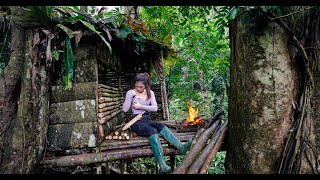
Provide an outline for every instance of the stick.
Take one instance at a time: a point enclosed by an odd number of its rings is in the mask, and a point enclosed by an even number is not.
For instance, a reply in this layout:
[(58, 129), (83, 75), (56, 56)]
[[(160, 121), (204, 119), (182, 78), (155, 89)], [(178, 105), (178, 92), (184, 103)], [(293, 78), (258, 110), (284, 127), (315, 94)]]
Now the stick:
[(137, 121), (140, 120), (142, 116), (145, 112), (144, 110), (143, 112), (138, 115), (135, 117), (125, 125), (122, 129), (123, 131), (127, 129)]

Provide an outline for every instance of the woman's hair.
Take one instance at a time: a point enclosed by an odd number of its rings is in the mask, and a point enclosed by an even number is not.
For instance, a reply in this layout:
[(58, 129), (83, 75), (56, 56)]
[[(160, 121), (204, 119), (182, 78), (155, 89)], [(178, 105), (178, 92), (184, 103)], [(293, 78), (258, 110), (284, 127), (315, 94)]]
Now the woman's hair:
[(145, 72), (146, 73), (137, 73), (135, 77), (135, 83), (139, 81), (143, 83), (145, 85), (147, 94), (147, 99), (150, 99), (151, 95), (150, 91), (151, 81), (149, 74)]

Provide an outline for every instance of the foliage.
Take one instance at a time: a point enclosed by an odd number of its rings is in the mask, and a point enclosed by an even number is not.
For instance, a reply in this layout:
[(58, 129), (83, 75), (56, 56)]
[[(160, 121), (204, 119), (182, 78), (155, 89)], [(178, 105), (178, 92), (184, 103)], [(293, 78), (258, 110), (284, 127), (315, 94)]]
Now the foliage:
[[(141, 14), (141, 18), (146, 21), (146, 25), (151, 31), (154, 38), (164, 39), (164, 43), (174, 48), (177, 54), (169, 56), (165, 59), (165, 68), (169, 105), (170, 119), (185, 119), (187, 115), (186, 102), (189, 100), (195, 106), (199, 108), (200, 114), (205, 114), (211, 117), (218, 110), (226, 110), (224, 109), (213, 109), (215, 99), (223, 99), (221, 104), (228, 101), (224, 93), (216, 93), (213, 87), (213, 79), (223, 79), (220, 84), (215, 84), (225, 91), (227, 91), (229, 84), (229, 49), (226, 31), (227, 25), (227, 7), (218, 7), (204, 6), (192, 7), (178, 6), (172, 7), (166, 6), (164, 7), (143, 7)], [(225, 11), (225, 14), (220, 13)]]
[[(60, 52), (67, 51), (63, 57), (65, 65), (65, 77), (66, 89), (72, 88), (73, 72), (73, 66), (71, 62), (73, 58), (71, 46), (68, 46), (67, 39), (71, 40), (74, 38), (77, 46), (81, 38), (83, 33), (88, 32), (97, 35), (112, 53), (111, 41), (116, 37), (123, 40), (126, 39), (136, 44), (134, 51), (138, 54), (144, 50), (144, 41), (151, 36), (147, 36), (148, 31), (144, 22), (139, 22), (120, 12), (119, 7), (108, 12), (100, 12), (93, 6), (89, 7), (85, 6), (38, 6), (30, 6), (23, 8), (26, 11), (20, 16), (13, 17), (15, 23), (28, 27), (35, 26), (39, 26), (44, 29), (43, 31), (51, 32), (55, 39), (66, 39), (65, 46), (60, 49), (48, 50), (52, 54), (51, 57), (58, 61)], [(61, 34), (58, 33), (63, 30), (68, 38), (60, 38)]]
[(225, 174), (225, 166), (224, 166), (226, 155), (226, 151), (220, 151), (219, 153), (218, 151), (214, 159), (210, 165), (208, 170), (208, 174)]

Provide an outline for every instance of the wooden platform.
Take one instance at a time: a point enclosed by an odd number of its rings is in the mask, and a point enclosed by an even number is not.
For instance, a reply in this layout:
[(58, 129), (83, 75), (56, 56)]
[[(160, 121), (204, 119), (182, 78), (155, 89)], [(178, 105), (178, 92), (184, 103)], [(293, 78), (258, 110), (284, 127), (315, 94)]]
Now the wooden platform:
[[(105, 140), (101, 143), (99, 147), (95, 147), (94, 150), (96, 152), (90, 152), (83, 150), (73, 150), (73, 155), (51, 156), (52, 157), (47, 156), (42, 163), (43, 167), (48, 168), (57, 167), (80, 166), (84, 166), (88, 165), (97, 164), (119, 160), (127, 160), (137, 158), (153, 157), (153, 154), (148, 137), (137, 136), (127, 140)], [(160, 139), (164, 152), (164, 156), (169, 156), (180, 155), (180, 151), (173, 147), (159, 134)], [(165, 123), (172, 131), (181, 142), (185, 142), (192, 138), (196, 135), (196, 132), (178, 132), (169, 124), (173, 122)]]

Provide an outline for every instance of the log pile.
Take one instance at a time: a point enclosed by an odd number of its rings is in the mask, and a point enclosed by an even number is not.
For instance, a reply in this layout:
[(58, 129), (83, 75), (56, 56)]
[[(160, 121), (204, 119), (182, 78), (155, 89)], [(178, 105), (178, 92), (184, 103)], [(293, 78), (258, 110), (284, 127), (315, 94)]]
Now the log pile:
[(123, 140), (123, 141), (131, 139), (133, 137), (137, 136), (137, 134), (133, 132), (130, 131), (130, 129), (124, 130), (123, 130), (120, 128), (117, 129), (105, 137), (106, 140)]
[(106, 85), (102, 84), (99, 84), (97, 89), (98, 99), (98, 117), (100, 124), (104, 124), (111, 119), (116, 116), (121, 112), (121, 108), (124, 101), (123, 93), (121, 89)]
[(189, 150), (184, 157), (182, 161), (172, 173), (173, 174), (206, 174), (211, 163), (214, 159), (216, 154), (221, 146), (227, 130), (228, 120), (224, 121), (221, 125), (221, 121), (218, 117), (224, 113), (219, 111), (207, 124), (197, 131), (197, 133), (193, 139), (191, 146)]

